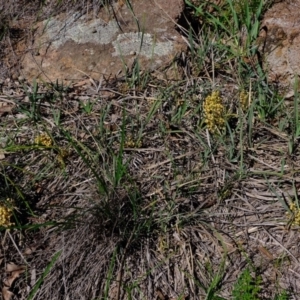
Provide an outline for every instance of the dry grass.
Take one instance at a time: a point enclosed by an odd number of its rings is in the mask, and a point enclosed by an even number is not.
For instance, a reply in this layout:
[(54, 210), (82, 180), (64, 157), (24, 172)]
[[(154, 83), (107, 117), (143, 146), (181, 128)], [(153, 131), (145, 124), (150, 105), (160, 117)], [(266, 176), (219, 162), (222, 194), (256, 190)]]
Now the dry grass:
[[(19, 299), (26, 299), (56, 253), (61, 253), (36, 293), (36, 299), (202, 299), (215, 294), (230, 300), (233, 285), (242, 270), (249, 266), (262, 277), (261, 299), (273, 299), (277, 291), (288, 290), (295, 300), (299, 294), (299, 242), (298, 228), (289, 224), (284, 201), (296, 200), (299, 183), (299, 152), (296, 139), (293, 145), (290, 136), (294, 126), (288, 114), (278, 108), (275, 115), (267, 114), (273, 108), (269, 97), (268, 107), (262, 106), (261, 93), (272, 95), (271, 87), (261, 91), (261, 78), (252, 77), (252, 104), (245, 113), (238, 106), (242, 81), (232, 60), (223, 65), (225, 72), (213, 68), (211, 61), (203, 61), (204, 67), (200, 72), (195, 66), (195, 59), (190, 52), (187, 56), (179, 56), (169, 68), (176, 68), (186, 77), (175, 81), (159, 80), (157, 74), (142, 74), (137, 81), (130, 81), (134, 76), (101, 83), (87, 80), (86, 85), (65, 87), (56, 85), (37, 86), (30, 83), (6, 80), (1, 87), (1, 101), (15, 105), (12, 111), (1, 116), (0, 141), (6, 157), (0, 161), (0, 198), (15, 198), (17, 227), (9, 232), (1, 231), (3, 264), (12, 261), (19, 265), (27, 264), (27, 273), (14, 282), (12, 289)], [(206, 131), (202, 103), (214, 89), (220, 90), (226, 106), (232, 115), (224, 132), (214, 135)], [(33, 141), (42, 133), (46, 133), (53, 142), (47, 146), (39, 145)], [(280, 102), (280, 96), (273, 101)]]

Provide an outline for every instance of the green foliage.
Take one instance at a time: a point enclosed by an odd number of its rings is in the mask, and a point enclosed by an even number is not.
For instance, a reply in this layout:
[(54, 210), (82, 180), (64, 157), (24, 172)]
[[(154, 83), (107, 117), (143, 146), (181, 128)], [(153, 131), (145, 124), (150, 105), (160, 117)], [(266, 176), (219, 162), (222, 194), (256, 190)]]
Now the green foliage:
[[(257, 300), (262, 299), (258, 296), (262, 289), (261, 287), (262, 281), (261, 276), (254, 275), (254, 277), (252, 276), (251, 275), (249, 267), (243, 271), (234, 285), (233, 291), (232, 292), (232, 296), (234, 300), (241, 300), (239, 299), (248, 300)], [(288, 300), (289, 298), (287, 291), (283, 291), (281, 292), (275, 296), (274, 300)]]
[(196, 16), (201, 18), (206, 26), (208, 25), (217, 37), (222, 37), (226, 43), (218, 43), (223, 49), (227, 48), (228, 54), (231, 53), (234, 57), (239, 56), (251, 55), (255, 54), (256, 49), (254, 42), (258, 36), (259, 32), (259, 22), (261, 17), (263, 6), (263, 1), (259, 0), (247, 1), (242, 0), (238, 1), (228, 0), (220, 5), (211, 4), (212, 9), (208, 10), (206, 1), (203, 2), (198, 6), (193, 5), (190, 1), (186, 0), (186, 4), (193, 9)]
[(88, 100), (84, 102), (85, 101), (80, 101), (80, 105), (83, 110), (86, 114), (91, 114), (93, 110), (93, 108), (95, 104), (95, 102), (90, 99), (88, 99)]
[(232, 293), (233, 299), (240, 300), (240, 299), (247, 300), (254, 300), (259, 299), (258, 295), (261, 289), (259, 285), (263, 282), (262, 281), (260, 276), (255, 276), (254, 278), (251, 276), (249, 268), (246, 268), (242, 273), (238, 279), (234, 286), (234, 288)]
[(256, 87), (257, 91), (257, 97), (255, 102), (254, 105), (259, 119), (263, 121), (267, 121), (274, 118), (279, 114), (283, 107), (283, 104), (284, 98), (277, 93), (276, 91), (272, 91), (269, 87), (258, 83)]
[(290, 299), (290, 298), (287, 291), (284, 291), (280, 293), (275, 296), (274, 300), (286, 300)]
[(28, 117), (29, 118), (35, 122), (37, 122), (40, 118), (40, 112), (41, 100), (44, 96), (43, 94), (39, 93), (39, 87), (38, 83), (34, 80), (32, 89), (29, 90), (28, 88), (27, 92), (27, 96), (29, 100), (29, 107), (25, 107), (23, 104), (21, 107), (21, 112), (27, 115)]
[(59, 258), (62, 252), (63, 251), (58, 251), (53, 257), (50, 262), (46, 267), (40, 278), (39, 278), (30, 292), (28, 297), (27, 300), (29, 300), (34, 299), (44, 281), (44, 280), (49, 273), (50, 273), (54, 266), (56, 262)]
[(298, 144), (298, 139), (300, 135), (300, 125), (299, 104), (299, 95), (298, 91), (299, 81), (298, 77), (295, 78), (294, 88), (293, 111), (289, 118), (289, 128), (290, 138), (288, 146), (289, 148), (289, 154), (293, 154), (297, 148)]

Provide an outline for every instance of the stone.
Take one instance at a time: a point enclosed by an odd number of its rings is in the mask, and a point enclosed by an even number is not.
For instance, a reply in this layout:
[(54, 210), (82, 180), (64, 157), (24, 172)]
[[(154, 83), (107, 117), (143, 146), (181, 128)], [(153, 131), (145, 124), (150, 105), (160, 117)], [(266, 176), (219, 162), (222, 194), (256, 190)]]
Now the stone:
[(169, 62), (180, 52), (185, 51), (187, 46), (176, 28), (177, 23), (184, 9), (184, 0), (130, 0), (131, 7), (121, 1), (113, 4), (113, 10), (103, 6), (97, 15), (89, 14), (83, 14), (79, 12), (65, 13), (60, 14), (36, 24), (33, 36), (17, 46), (21, 64), (20, 75), (29, 80), (38, 79), (46, 81), (55, 81), (72, 82), (86, 77), (98, 80), (103, 76), (107, 79), (123, 74), (138, 62), (142, 71), (146, 69), (153, 70)]
[(259, 50), (263, 58), (263, 67), (267, 72), (270, 81), (279, 84), (280, 89), (284, 92), (285, 97), (289, 97), (294, 94), (295, 76), (300, 76), (300, 0), (294, 0), (292, 1), (284, 1), (274, 4), (266, 13), (261, 24), (261, 28), (260, 37), (258, 38)]

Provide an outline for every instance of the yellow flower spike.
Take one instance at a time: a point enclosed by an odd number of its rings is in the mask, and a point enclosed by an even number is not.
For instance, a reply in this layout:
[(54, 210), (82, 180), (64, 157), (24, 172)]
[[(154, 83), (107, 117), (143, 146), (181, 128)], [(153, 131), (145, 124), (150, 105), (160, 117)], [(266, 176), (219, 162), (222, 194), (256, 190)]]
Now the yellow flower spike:
[[(13, 216), (13, 210), (5, 205), (6, 204), (0, 204), (0, 226), (7, 227), (8, 227), (15, 224), (10, 221), (12, 216)], [(13, 202), (12, 199), (7, 199), (8, 202)]]
[(70, 150), (69, 150), (66, 148), (59, 148), (58, 151), (58, 155), (57, 153), (56, 158), (62, 168), (66, 167), (65, 166), (65, 162), (66, 162), (68, 158), (71, 154)]
[(36, 137), (34, 141), (35, 143), (36, 144), (48, 147), (51, 147), (53, 143), (52, 139), (47, 133), (43, 133), (41, 134)]
[(211, 95), (207, 96), (203, 104), (204, 115), (206, 124), (208, 129), (213, 133), (215, 133), (219, 130), (223, 129), (225, 126), (225, 109), (222, 102), (219, 91), (213, 91)]
[(289, 227), (291, 225), (296, 225), (300, 226), (300, 210), (295, 203), (296, 202), (292, 202), (289, 204), (290, 212), (287, 212), (287, 216), (291, 219), (287, 222), (289, 223)]
[(244, 111), (248, 109), (249, 105), (249, 93), (245, 92), (247, 91), (242, 90), (240, 93), (239, 98), (241, 109)]
[(132, 136), (130, 135), (125, 139), (124, 146), (126, 148), (138, 148), (142, 147), (142, 141), (140, 140), (134, 140)]

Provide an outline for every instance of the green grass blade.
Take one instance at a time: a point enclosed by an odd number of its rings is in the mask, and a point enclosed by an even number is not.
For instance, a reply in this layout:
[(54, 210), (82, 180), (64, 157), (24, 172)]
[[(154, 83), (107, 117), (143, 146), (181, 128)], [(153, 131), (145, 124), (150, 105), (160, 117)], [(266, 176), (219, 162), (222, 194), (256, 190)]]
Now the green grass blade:
[(38, 280), (27, 298), (27, 300), (33, 300), (36, 295), (38, 291), (38, 290), (43, 283), (43, 282), (46, 277), (50, 272), (55, 263), (61, 255), (62, 251), (58, 251), (53, 257), (50, 262), (45, 269), (42, 275)]

